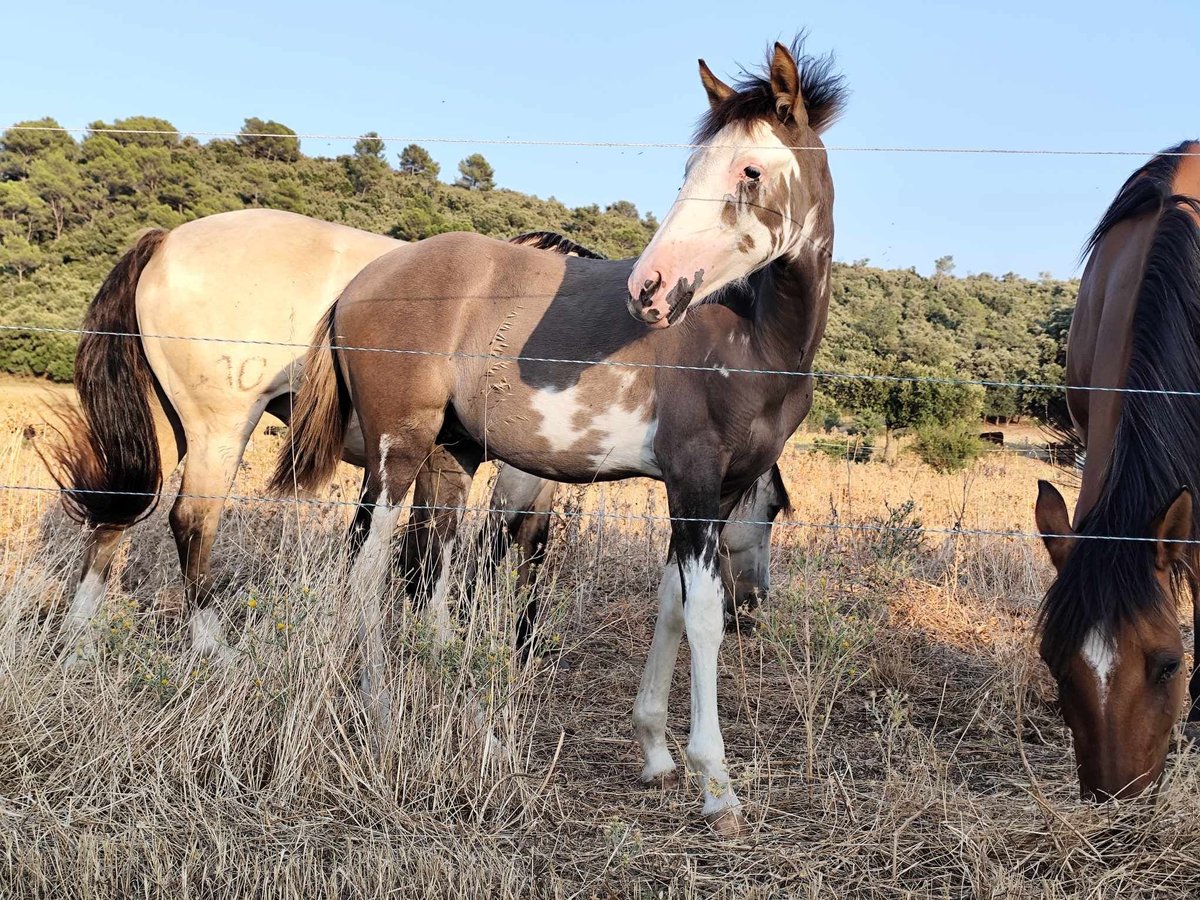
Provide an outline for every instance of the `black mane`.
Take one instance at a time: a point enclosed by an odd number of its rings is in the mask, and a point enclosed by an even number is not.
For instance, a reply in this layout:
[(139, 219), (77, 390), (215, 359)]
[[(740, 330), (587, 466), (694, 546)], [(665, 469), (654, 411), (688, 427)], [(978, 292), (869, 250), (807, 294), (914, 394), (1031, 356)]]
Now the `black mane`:
[[(848, 93), (843, 75), (835, 72), (833, 54), (816, 57), (804, 54), (805, 33), (801, 33), (793, 40), (790, 49), (800, 74), (801, 90), (808, 116), (809, 126), (818, 134), (831, 126), (843, 113)], [(775, 96), (769, 80), (770, 58), (768, 53), (768, 61), (761, 75), (748, 72), (734, 85), (735, 93), (707, 111), (698, 125), (695, 137), (695, 143), (707, 143), (726, 126), (733, 123), (748, 123), (776, 116)]]
[(509, 243), (532, 247), (536, 249), (553, 251), (565, 255), (574, 255), (582, 258), (595, 259), (607, 259), (603, 255), (584, 246), (559, 233), (548, 231), (532, 231), (523, 233), (509, 239)]
[[(1200, 397), (1135, 392), (1124, 394), (1109, 467), (1099, 498), (1078, 529), (1081, 537), (1043, 601), (1039, 621), (1042, 655), (1054, 673), (1060, 674), (1092, 629), (1099, 627), (1111, 638), (1122, 625), (1148, 614), (1174, 615), (1174, 597), (1166, 596), (1155, 576), (1155, 546), (1153, 542), (1096, 540), (1087, 536), (1150, 536), (1150, 527), (1183, 486), (1200, 487)], [(1136, 391), (1200, 391), (1200, 231), (1195, 216), (1200, 216), (1200, 200), (1171, 193), (1179, 156), (1157, 156), (1127, 180), (1087, 243), (1088, 252), (1095, 252), (1116, 223), (1157, 211), (1157, 220), (1134, 310), (1130, 359), (1124, 387)], [(1187, 144), (1165, 152), (1180, 153)]]

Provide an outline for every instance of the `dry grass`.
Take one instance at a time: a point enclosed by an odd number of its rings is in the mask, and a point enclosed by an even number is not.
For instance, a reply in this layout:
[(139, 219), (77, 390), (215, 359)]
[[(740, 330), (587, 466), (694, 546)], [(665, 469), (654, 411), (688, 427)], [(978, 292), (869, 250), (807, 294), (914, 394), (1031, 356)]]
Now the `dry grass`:
[[(50, 650), (77, 560), (78, 538), (47, 497), (0, 491), (0, 859), (0, 897), (642, 897), (733, 896), (952, 897), (1183, 896), (1200, 892), (1200, 801), (1194, 757), (1180, 750), (1158, 798), (1099, 808), (1078, 803), (1068, 736), (1052, 708), (1053, 690), (1032, 650), (1028, 629), (1049, 569), (1034, 542), (911, 534), (908, 542), (873, 533), (788, 528), (776, 540), (773, 594), (759, 635), (725, 642), (721, 677), (723, 723), (732, 770), (753, 822), (748, 837), (729, 843), (711, 838), (698, 815), (700, 787), (691, 779), (669, 794), (641, 789), (629, 715), (650, 633), (665, 530), (618, 519), (563, 519), (542, 590), (549, 634), (563, 649), (531, 672), (518, 672), (507, 649), (516, 599), (504, 580), (483, 592), (458, 646), (436, 654), (416, 618), (400, 604), (393, 611), (392, 686), (396, 715), (386, 734), (367, 726), (356, 698), (353, 614), (337, 605), (342, 580), (337, 540), (349, 511), (233, 504), (215, 552), (221, 603), (241, 659), (219, 671), (187, 655), (178, 613), (178, 574), (163, 508), (129, 541), (104, 610), (105, 647), (98, 661), (63, 671)], [(913, 462), (846, 466), (818, 456), (789, 455), (784, 464), (800, 521), (980, 526), (1031, 530), (1033, 481), (1050, 470), (1030, 460), (995, 455), (964, 477), (937, 476)], [(661, 513), (661, 493), (635, 484), (577, 492), (570, 509)], [(17, 410), (0, 445), (0, 477), (7, 483), (46, 483), (20, 432)], [(669, 734), (681, 761), (688, 711), (686, 656), (677, 672)], [(272, 440), (259, 438), (238, 484), (239, 493), (255, 493), (269, 462)], [(481, 703), (510, 755), (485, 755), (477, 712)]]

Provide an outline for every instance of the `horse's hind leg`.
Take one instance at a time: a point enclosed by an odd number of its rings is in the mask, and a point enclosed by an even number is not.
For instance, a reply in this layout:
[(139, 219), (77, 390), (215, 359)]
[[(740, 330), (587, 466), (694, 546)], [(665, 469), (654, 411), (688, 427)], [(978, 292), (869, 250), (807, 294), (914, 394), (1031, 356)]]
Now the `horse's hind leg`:
[(430, 615), (439, 615), (441, 610), (428, 608), (433, 595), (441, 591), (444, 600), (443, 573), (446, 569), (474, 475), (478, 467), (481, 455), (476, 448), (467, 446), (461, 441), (448, 445), (439, 444), (420, 468), (415, 480), (413, 504), (397, 555), (406, 591), (418, 607), (429, 609)]
[(125, 529), (121, 527), (101, 525), (88, 530), (85, 537), (84, 559), (78, 584), (63, 626), (61, 641), (68, 654), (65, 661), (70, 664), (87, 654), (95, 644), (95, 638), (91, 626), (104, 595), (109, 574)]
[(359, 612), (359, 640), (363, 656), (360, 689), (364, 702), (385, 726), (390, 718), (390, 698), (383, 685), (385, 658), (381, 598), (384, 591), (392, 539), (402, 510), (401, 503), (422, 465), (428, 460), (441, 424), (441, 414), (419, 427), (409, 426), (393, 434), (386, 431), (379, 437), (377, 445), (369, 445), (364, 485), (353, 527), (359, 534), (350, 541), (354, 558), (349, 580), (350, 597)]
[[(244, 422), (223, 432), (215, 428), (200, 434), (189, 433), (187, 437), (187, 454), (181, 488), (169, 516), (183, 574), (186, 612), (189, 616), (193, 649), (206, 656), (226, 657), (230, 651), (224, 641), (219, 616), (212, 607), (214, 599), (210, 576), (210, 557), (225, 498), (230, 489), (244, 450), (249, 429)], [(250, 427), (257, 421), (258, 415), (251, 417)]]

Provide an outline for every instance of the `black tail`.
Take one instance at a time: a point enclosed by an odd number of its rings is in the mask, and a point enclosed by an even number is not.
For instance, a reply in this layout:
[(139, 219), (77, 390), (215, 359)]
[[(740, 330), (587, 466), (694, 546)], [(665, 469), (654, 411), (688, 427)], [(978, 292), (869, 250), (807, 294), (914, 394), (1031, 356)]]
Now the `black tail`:
[(51, 448), (47, 463), (55, 480), (65, 490), (64, 503), (69, 514), (85, 524), (128, 526), (147, 516), (156, 505), (162, 482), (162, 464), (150, 399), (155, 380), (147, 361), (139, 331), (135, 305), (136, 289), (142, 272), (169, 232), (158, 228), (143, 234), (113, 268), (87, 310), (75, 362), (74, 381), (80, 407), (56, 410), (65, 423), (64, 442)]

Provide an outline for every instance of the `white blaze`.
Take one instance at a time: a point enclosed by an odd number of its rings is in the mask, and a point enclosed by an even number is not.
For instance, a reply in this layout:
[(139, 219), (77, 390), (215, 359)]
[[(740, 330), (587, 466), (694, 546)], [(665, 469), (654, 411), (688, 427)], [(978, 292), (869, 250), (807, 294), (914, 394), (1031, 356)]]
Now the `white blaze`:
[(1099, 628), (1093, 628), (1085, 638), (1081, 650), (1084, 660), (1096, 677), (1098, 697), (1101, 709), (1105, 707), (1109, 692), (1111, 676), (1117, 660), (1116, 647)]

